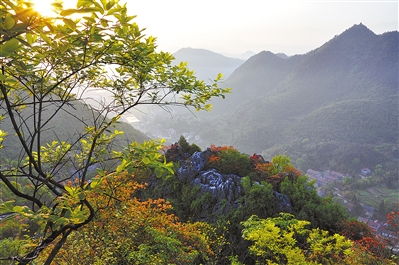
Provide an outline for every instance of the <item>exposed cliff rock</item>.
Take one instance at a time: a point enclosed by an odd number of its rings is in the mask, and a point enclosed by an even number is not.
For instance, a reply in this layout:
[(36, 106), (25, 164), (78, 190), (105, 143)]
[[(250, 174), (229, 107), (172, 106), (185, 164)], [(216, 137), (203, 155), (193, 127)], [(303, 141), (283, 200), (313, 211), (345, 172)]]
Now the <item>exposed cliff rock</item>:
[[(177, 143), (170, 150), (167, 156), (175, 162), (179, 162), (180, 166), (175, 172), (178, 180), (186, 185), (194, 187), (199, 187), (197, 198), (201, 198), (206, 195), (208, 200), (202, 202), (200, 212), (197, 219), (208, 221), (219, 215), (226, 215), (231, 209), (240, 207), (240, 200), (244, 195), (244, 191), (242, 187), (242, 176), (231, 174), (222, 174), (215, 169), (211, 168), (207, 168), (208, 157), (213, 153), (209, 148), (201, 152), (196, 152), (190, 156), (182, 152)], [(288, 197), (275, 191), (273, 191), (281, 211), (291, 212), (291, 205)]]
[(181, 166), (176, 172), (176, 174), (179, 180), (187, 184), (200, 187), (200, 192), (198, 196), (203, 196), (208, 193), (211, 195), (211, 203), (202, 205), (202, 211), (200, 215), (200, 219), (209, 219), (209, 212), (212, 215), (223, 215), (228, 213), (232, 207), (239, 207), (238, 199), (244, 194), (241, 187), (241, 177), (236, 175), (230, 174), (227, 175), (221, 174), (214, 169), (209, 169), (205, 170), (206, 163), (211, 152), (209, 149), (202, 152), (197, 152), (187, 159), (179, 159)]

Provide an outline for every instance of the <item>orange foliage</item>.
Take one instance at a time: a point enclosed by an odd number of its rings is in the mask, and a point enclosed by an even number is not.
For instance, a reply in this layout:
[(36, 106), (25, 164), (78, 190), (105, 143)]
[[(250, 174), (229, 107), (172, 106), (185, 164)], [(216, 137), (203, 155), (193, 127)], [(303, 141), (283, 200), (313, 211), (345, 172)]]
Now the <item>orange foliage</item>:
[(219, 159), (219, 157), (217, 155), (213, 154), (209, 156), (208, 161), (210, 163), (214, 163), (218, 161)]
[(295, 167), (288, 165), (280, 172), (276, 174), (272, 174), (273, 170), (273, 162), (260, 162), (255, 165), (256, 178), (253, 180), (260, 181), (265, 181), (273, 185), (274, 188), (276, 189), (281, 182), (287, 177), (291, 180), (293, 181), (302, 175), (300, 171), (295, 168)]
[(266, 163), (257, 163), (255, 167), (255, 171), (256, 171), (260, 174), (267, 176), (270, 174), (270, 171), (272, 163), (270, 162)]
[[(134, 264), (164, 264), (168, 263), (175, 264), (190, 264), (200, 256), (204, 259), (212, 252), (205, 235), (201, 234), (202, 224), (181, 223), (176, 215), (169, 213), (172, 208), (171, 204), (163, 199), (149, 199), (142, 201), (135, 196), (137, 191), (145, 188), (145, 184), (137, 184), (132, 177), (126, 174), (122, 174), (107, 178), (102, 184), (102, 192), (91, 194), (89, 199), (97, 208), (96, 217), (92, 224), (83, 228), (70, 237), (65, 246), (60, 252), (55, 261), (58, 264), (94, 264), (98, 261), (106, 260), (113, 264), (125, 263)], [(148, 255), (143, 262), (136, 259), (142, 259), (143, 255)]]
[(232, 146), (222, 146), (210, 145), (210, 150), (213, 152), (225, 151), (232, 150), (237, 150)]

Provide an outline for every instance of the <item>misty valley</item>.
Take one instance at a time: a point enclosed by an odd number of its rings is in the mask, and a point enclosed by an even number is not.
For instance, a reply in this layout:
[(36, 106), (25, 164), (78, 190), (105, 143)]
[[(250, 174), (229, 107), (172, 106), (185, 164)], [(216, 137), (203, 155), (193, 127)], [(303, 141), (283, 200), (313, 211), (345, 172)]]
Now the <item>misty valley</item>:
[[(176, 61), (187, 61), (197, 75), (209, 81), (219, 72), (227, 73), (222, 85), (232, 88), (232, 92), (223, 99), (214, 99), (212, 112), (198, 113), (185, 109), (174, 109), (169, 112), (155, 107), (146, 114), (138, 114), (143, 121), (131, 125), (148, 135), (167, 139), (170, 144), (177, 142), (181, 134), (189, 141), (207, 149), (211, 144), (233, 146), (242, 152), (250, 154), (255, 152), (270, 160), (274, 155), (284, 154), (290, 157), (293, 165), (314, 180), (319, 194), (324, 197), (331, 196), (334, 201), (344, 206), (351, 216), (369, 224), (379, 233), (383, 233), (386, 214), (397, 210), (399, 200), (398, 163), (398, 70), (397, 31), (377, 35), (361, 24), (355, 25), (318, 48), (302, 55), (284, 56), (266, 51), (254, 55), (245, 61), (226, 57), (206, 50), (185, 48), (175, 53)], [(335, 172), (336, 176), (331, 178), (331, 172)]]

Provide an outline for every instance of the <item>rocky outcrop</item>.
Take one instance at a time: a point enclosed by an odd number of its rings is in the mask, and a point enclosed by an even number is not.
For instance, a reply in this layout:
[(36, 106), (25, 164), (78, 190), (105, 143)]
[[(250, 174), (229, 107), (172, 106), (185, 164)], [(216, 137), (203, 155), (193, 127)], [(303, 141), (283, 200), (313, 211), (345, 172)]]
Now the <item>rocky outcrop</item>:
[(242, 194), (241, 181), (241, 177), (236, 175), (231, 174), (225, 175), (221, 174), (214, 169), (205, 169), (206, 163), (211, 151), (208, 149), (202, 152), (196, 152), (188, 160), (180, 160), (181, 166), (176, 172), (176, 174), (179, 180), (187, 184), (200, 187), (200, 192), (199, 196), (203, 196), (208, 192), (211, 196), (211, 201), (214, 202), (202, 206), (202, 211), (200, 219), (207, 219), (209, 214), (209, 213), (216, 214), (226, 214), (230, 211), (231, 207), (238, 207), (238, 200)]
[(228, 175), (223, 175), (219, 173), (214, 169), (209, 169), (211, 170), (204, 171), (196, 178), (190, 183), (194, 185), (199, 185), (202, 193), (208, 192), (211, 193), (212, 197), (218, 200), (226, 200), (229, 202), (233, 202), (237, 200), (241, 194), (241, 187), (240, 185), (241, 181), (241, 177), (232, 174)]
[(280, 212), (292, 212), (292, 206), (289, 199), (286, 195), (280, 194), (279, 192), (275, 191), (274, 190), (274, 194), (276, 198), (279, 205)]
[[(244, 195), (241, 184), (242, 178), (243, 177), (231, 174), (222, 174), (214, 169), (206, 169), (206, 163), (212, 150), (208, 149), (202, 152), (196, 152), (190, 157), (179, 156), (180, 168), (175, 172), (179, 180), (187, 184), (200, 187), (200, 192), (199, 197), (209, 193), (211, 196), (213, 202), (202, 206), (202, 211), (200, 219), (209, 219), (209, 212), (212, 215), (223, 215), (228, 213), (232, 207), (236, 208), (240, 206), (239, 201), (240, 197)], [(288, 197), (277, 192), (274, 192), (281, 211), (291, 212), (291, 205)]]

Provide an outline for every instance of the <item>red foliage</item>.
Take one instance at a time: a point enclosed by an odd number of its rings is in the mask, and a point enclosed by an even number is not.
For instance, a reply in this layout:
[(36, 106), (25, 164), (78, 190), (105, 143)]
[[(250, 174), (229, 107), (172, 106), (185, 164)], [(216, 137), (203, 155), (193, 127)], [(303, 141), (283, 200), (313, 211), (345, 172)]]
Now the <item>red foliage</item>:
[(388, 218), (387, 222), (390, 226), (398, 231), (399, 229), (399, 211), (396, 212), (392, 211), (391, 213), (387, 214), (387, 218)]
[(389, 256), (389, 252), (387, 250), (387, 246), (386, 241), (376, 236), (374, 231), (365, 223), (357, 221), (350, 221), (344, 220), (340, 225), (340, 234), (351, 240), (361, 249), (369, 253), (371, 253), (377, 258), (385, 259)]
[(369, 226), (365, 223), (353, 220), (351, 221), (345, 220), (344, 219), (339, 226), (340, 230), (340, 234), (353, 241), (358, 241), (362, 239), (364, 237), (370, 237), (374, 235), (374, 233)]
[(259, 163), (263, 163), (262, 164), (266, 162), (262, 156), (255, 153), (251, 156), (250, 157), (250, 162), (252, 166), (253, 167), (255, 168)]

